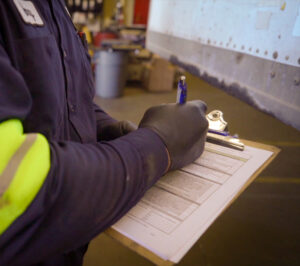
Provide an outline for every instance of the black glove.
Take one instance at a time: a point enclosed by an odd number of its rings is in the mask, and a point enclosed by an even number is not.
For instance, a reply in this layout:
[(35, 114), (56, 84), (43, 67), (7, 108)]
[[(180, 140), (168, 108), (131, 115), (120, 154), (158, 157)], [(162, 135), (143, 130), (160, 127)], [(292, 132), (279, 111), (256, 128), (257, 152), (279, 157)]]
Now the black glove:
[(137, 129), (137, 125), (129, 121), (125, 121), (127, 120), (123, 121), (118, 121), (114, 123), (108, 125), (102, 128), (101, 133), (101, 140), (112, 140), (125, 135)]
[(199, 101), (190, 101), (182, 105), (176, 104), (165, 104), (149, 108), (145, 113), (139, 125), (140, 128), (150, 128), (159, 135), (164, 142), (170, 155), (171, 163), (169, 170), (173, 170), (181, 168), (187, 164), (191, 163), (201, 155), (204, 149), (204, 144), (206, 139), (206, 135), (208, 127), (208, 122), (205, 116), (205, 113), (207, 108), (205, 102)]

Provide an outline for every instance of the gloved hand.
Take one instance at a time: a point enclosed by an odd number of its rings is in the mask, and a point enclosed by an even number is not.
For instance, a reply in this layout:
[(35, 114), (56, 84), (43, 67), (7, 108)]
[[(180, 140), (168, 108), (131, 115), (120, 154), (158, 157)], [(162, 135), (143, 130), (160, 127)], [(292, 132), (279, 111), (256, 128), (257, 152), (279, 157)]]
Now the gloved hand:
[(170, 168), (167, 170), (173, 170), (181, 168), (187, 164), (191, 163), (201, 155), (203, 151), (208, 127), (208, 122), (205, 116), (205, 113), (207, 108), (204, 102), (198, 100), (196, 101), (189, 101), (182, 105), (176, 104), (174, 103), (151, 107), (145, 113), (139, 125), (140, 128), (149, 128), (158, 134), (165, 144), (170, 156), (171, 162)]
[(125, 120), (123, 121), (118, 121), (114, 123), (108, 125), (102, 128), (101, 133), (101, 140), (112, 140), (125, 135), (137, 129), (137, 125), (129, 121)]

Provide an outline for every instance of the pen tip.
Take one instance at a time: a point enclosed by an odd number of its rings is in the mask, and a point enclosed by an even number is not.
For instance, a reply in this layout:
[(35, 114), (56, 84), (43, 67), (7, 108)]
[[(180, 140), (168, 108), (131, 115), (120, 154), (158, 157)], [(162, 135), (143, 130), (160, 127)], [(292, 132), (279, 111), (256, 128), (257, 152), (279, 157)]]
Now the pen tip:
[(181, 83), (183, 86), (185, 83), (186, 77), (182, 75), (180, 78), (179, 83)]

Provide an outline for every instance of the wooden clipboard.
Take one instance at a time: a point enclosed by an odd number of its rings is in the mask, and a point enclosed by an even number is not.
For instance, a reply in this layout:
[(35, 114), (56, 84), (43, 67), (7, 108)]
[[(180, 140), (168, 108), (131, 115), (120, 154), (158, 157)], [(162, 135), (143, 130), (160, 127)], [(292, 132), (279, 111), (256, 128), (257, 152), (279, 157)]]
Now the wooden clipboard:
[[(111, 227), (105, 231), (106, 235), (107, 235), (116, 240), (133, 251), (154, 263), (155, 265), (166, 266), (174, 265), (174, 263), (168, 260), (165, 260), (155, 254), (129, 238), (117, 231)], [(235, 196), (231, 202), (225, 208), (222, 213), (238, 198), (241, 194), (258, 176), (274, 159), (279, 153), (280, 149), (274, 146), (258, 143), (251, 141), (246, 140), (242, 140), (245, 145), (250, 146), (255, 148), (267, 150), (273, 152), (272, 156), (259, 168), (256, 171)]]

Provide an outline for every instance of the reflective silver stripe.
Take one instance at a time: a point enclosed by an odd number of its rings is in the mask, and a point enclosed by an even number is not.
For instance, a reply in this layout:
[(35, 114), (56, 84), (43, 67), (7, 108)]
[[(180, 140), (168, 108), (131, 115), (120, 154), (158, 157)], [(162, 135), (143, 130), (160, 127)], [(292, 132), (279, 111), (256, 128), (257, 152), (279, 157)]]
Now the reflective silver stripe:
[(37, 134), (27, 134), (26, 138), (23, 142), (19, 148), (12, 157), (8, 163), (2, 174), (0, 176), (0, 197), (1, 197), (8, 187), (16, 173), (17, 170), (20, 164), (28, 151), (35, 141), (37, 137)]

